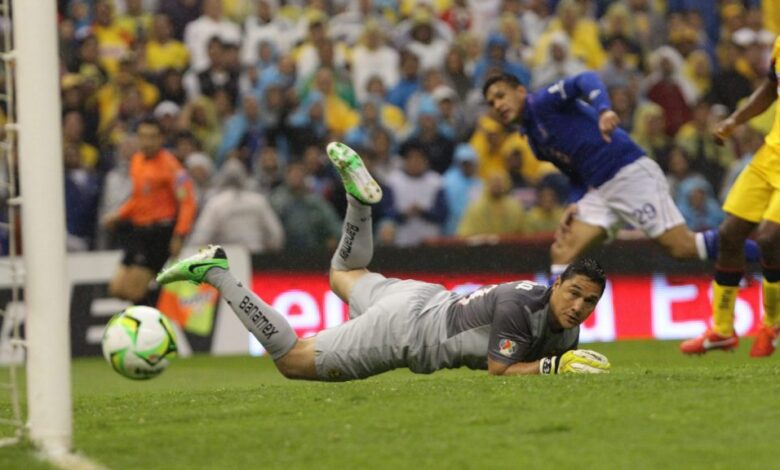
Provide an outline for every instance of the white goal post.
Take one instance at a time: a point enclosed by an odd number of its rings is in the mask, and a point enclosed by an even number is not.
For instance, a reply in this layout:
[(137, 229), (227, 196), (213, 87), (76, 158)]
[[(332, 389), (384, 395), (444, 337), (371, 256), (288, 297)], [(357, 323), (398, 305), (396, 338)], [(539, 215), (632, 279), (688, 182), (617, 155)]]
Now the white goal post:
[(61, 129), (56, 2), (49, 0), (13, 0), (13, 34), (15, 53), (20, 183), (21, 195), (23, 256), (25, 271), (25, 299), (27, 315), (25, 325), (29, 438), (50, 459), (69, 454), (72, 446), (72, 414), (70, 368), (71, 363), (67, 293), (64, 182)]

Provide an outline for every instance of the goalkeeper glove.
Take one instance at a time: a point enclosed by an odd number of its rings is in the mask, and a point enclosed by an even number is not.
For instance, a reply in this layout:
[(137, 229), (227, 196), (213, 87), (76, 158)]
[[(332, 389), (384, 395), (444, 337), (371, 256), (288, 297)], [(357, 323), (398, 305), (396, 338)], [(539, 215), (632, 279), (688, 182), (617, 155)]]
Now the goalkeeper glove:
[(607, 358), (603, 355), (594, 351), (588, 350), (572, 350), (565, 353), (559, 357), (555, 356), (541, 359), (539, 368), (540, 374), (577, 373), (605, 373), (609, 372), (610, 364)]

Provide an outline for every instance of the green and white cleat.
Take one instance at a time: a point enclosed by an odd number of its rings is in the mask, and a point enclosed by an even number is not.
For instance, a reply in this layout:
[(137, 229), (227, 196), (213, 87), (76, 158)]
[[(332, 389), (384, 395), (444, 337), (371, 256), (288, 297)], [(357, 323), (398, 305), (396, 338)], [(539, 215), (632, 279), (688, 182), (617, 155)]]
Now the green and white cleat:
[(229, 266), (226, 255), (222, 247), (218, 245), (210, 245), (206, 248), (202, 249), (196, 254), (175, 263), (173, 265), (159, 273), (156, 280), (161, 285), (179, 281), (190, 281), (197, 284), (202, 283), (207, 271), (212, 268), (217, 267), (227, 270)]
[(352, 149), (343, 143), (335, 142), (331, 142), (326, 147), (327, 153), (329, 158), (338, 171), (343, 182), (346, 191), (362, 203), (370, 205), (378, 203), (382, 198), (382, 189), (370, 174), (366, 168), (359, 155)]

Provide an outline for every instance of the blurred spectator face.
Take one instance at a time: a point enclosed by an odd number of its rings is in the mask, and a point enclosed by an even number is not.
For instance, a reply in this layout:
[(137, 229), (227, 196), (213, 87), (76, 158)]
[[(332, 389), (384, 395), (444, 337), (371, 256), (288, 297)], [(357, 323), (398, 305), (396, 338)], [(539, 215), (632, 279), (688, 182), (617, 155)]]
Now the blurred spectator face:
[(379, 28), (375, 23), (370, 23), (372, 24), (364, 29), (365, 34), (364, 39), (366, 47), (371, 50), (375, 50), (379, 48), (383, 43), (383, 39), (382, 34)]
[(608, 52), (611, 61), (617, 63), (623, 63), (623, 62), (628, 51), (627, 44), (621, 39), (612, 39), (609, 45)]
[(286, 184), (290, 190), (296, 193), (302, 193), (307, 191), (305, 182), (306, 176), (306, 172), (303, 164), (296, 162), (288, 164), (285, 180)]
[(224, 67), (231, 71), (239, 72), (241, 69), (240, 55), (240, 51), (238, 45), (234, 44), (228, 44), (223, 47), (223, 63)]
[(375, 75), (371, 76), (367, 82), (366, 88), (368, 93), (373, 96), (384, 98), (386, 93), (385, 87), (381, 77)]
[(105, 27), (110, 26), (113, 20), (113, 16), (112, 7), (110, 3), (106, 1), (100, 1), (95, 4), (95, 14), (94, 18), (96, 23), (101, 26)]
[(125, 0), (126, 12), (130, 15), (136, 16), (143, 13), (143, 9), (142, 0)]
[(97, 39), (93, 36), (88, 36), (82, 41), (79, 51), (79, 57), (82, 62), (91, 63), (97, 63), (99, 56), (99, 51)]
[(420, 115), (418, 119), (419, 126), (422, 134), (430, 135), (431, 134), (436, 134), (438, 130), (438, 126), (437, 117), (431, 114), (426, 113)]
[(568, 32), (574, 31), (575, 27), (579, 20), (580, 13), (580, 9), (575, 1), (567, 1), (565, 0), (559, 4), (558, 15), (560, 19), (563, 29)]
[(505, 196), (509, 188), (509, 179), (505, 172), (496, 171), (491, 173), (488, 177), (487, 183), (488, 193), (492, 199), (499, 199)]
[(710, 120), (710, 114), (711, 106), (706, 102), (703, 101), (696, 104), (693, 110), (693, 122), (697, 128), (706, 130), (709, 124)]
[(134, 80), (135, 72), (134, 64), (126, 60), (119, 63), (119, 67), (114, 80), (117, 85), (121, 88), (127, 87), (133, 84)]
[(127, 134), (121, 140), (117, 151), (119, 162), (124, 163), (129, 162), (132, 157), (139, 149), (139, 144), (138, 139), (135, 135), (131, 134)]
[(295, 61), (289, 56), (284, 56), (280, 58), (278, 64), (278, 68), (281, 74), (288, 76), (294, 76), (296, 72)]
[(376, 156), (381, 157), (385, 160), (388, 158), (392, 147), (392, 140), (390, 134), (384, 130), (380, 130), (372, 133), (371, 146), (372, 153)]
[(197, 151), (197, 144), (194, 138), (191, 134), (182, 134), (176, 137), (174, 148), (174, 155), (182, 162), (186, 161), (187, 157)]
[(668, 158), (668, 162), (669, 172), (674, 176), (680, 179), (684, 178), (688, 174), (689, 168), (689, 163), (683, 150), (675, 146), (670, 152)]
[(472, 177), (476, 174), (477, 166), (475, 162), (470, 160), (460, 162), (460, 167), (463, 174), (467, 177)]
[(138, 127), (137, 133), (141, 152), (148, 158), (152, 157), (158, 153), (162, 146), (162, 135), (158, 126), (147, 123), (141, 123)]
[(615, 87), (609, 90), (610, 99), (612, 102), (612, 109), (620, 115), (622, 112), (629, 112), (633, 106), (633, 101), (632, 96), (627, 87)]
[(310, 119), (314, 122), (323, 122), (325, 117), (324, 112), (324, 105), (322, 102), (318, 102), (313, 104), (309, 110), (309, 115)]
[(316, 45), (320, 42), (326, 39), (326, 30), (324, 22), (321, 20), (317, 20), (309, 25), (309, 40)]
[(404, 156), (403, 165), (403, 171), (408, 175), (412, 177), (420, 177), (429, 169), (429, 163), (427, 155), (420, 149), (416, 148), (409, 148)]
[(496, 151), (503, 143), (504, 139), (504, 133), (500, 131), (492, 131), (492, 130), (485, 133), (489, 146), (492, 151)]
[(504, 60), (505, 54), (505, 49), (502, 45), (494, 44), (489, 47), (488, 52), (488, 56), (490, 60), (496, 62)]
[(315, 79), (315, 88), (319, 91), (325, 96), (329, 95), (333, 92), (334, 84), (333, 79), (333, 75), (330, 69), (325, 68), (321, 68), (316, 72)]
[(234, 103), (231, 97), (226, 90), (217, 90), (213, 96), (213, 100), (214, 106), (218, 115), (224, 118), (233, 114), (234, 110)]
[(78, 108), (82, 105), (83, 101), (83, 94), (81, 90), (80, 86), (71, 86), (62, 90), (62, 96), (63, 104), (62, 102), (64, 108)]
[(222, 17), (222, 0), (204, 0), (202, 8), (203, 14), (213, 19), (218, 20)]
[(412, 37), (417, 41), (425, 44), (429, 44), (433, 38), (433, 31), (430, 23), (422, 23), (415, 26), (412, 31)]
[(379, 110), (374, 102), (370, 101), (366, 101), (361, 108), (361, 116), (362, 124), (368, 126), (375, 126), (379, 125), (380, 118), (379, 114)]
[(86, 1), (80, 0), (75, 0), (71, 3), (70, 12), (70, 17), (77, 21), (84, 21), (89, 15), (89, 7)]
[(66, 114), (63, 119), (62, 132), (63, 130), (63, 137), (66, 142), (80, 142), (82, 138), (84, 127), (82, 116), (77, 112), (73, 111)]
[(269, 22), (273, 20), (273, 10), (271, 4), (269, 0), (259, 0), (256, 5), (256, 16), (264, 22)]
[(543, 210), (548, 212), (553, 210), (560, 205), (557, 195), (554, 189), (548, 186), (542, 186), (537, 192), (537, 198), (536, 205)]
[(566, 59), (567, 55), (567, 51), (566, 47), (559, 43), (553, 43), (550, 47), (550, 56), (554, 62), (562, 62)]
[(706, 208), (706, 192), (701, 188), (696, 188), (691, 191), (688, 196), (688, 201), (692, 208), (698, 211), (704, 211)]
[(445, 98), (438, 101), (438, 110), (441, 117), (445, 119), (449, 119), (454, 115), (455, 107), (453, 100), (449, 98)]
[(659, 68), (663, 76), (666, 78), (672, 77), (675, 71), (674, 63), (667, 57), (662, 57), (659, 63)]
[(270, 174), (276, 173), (279, 169), (279, 161), (278, 154), (275, 148), (268, 146), (264, 146), (260, 151), (258, 159), (259, 166), (261, 170), (265, 173)]
[(431, 92), (439, 85), (444, 85), (445, 81), (443, 76), (439, 70), (432, 69), (425, 72), (423, 79), (423, 86), (426, 91)]
[(664, 135), (665, 131), (665, 119), (663, 114), (651, 114), (647, 117), (646, 126), (647, 134), (650, 136)]
[(164, 75), (162, 83), (162, 86), (164, 90), (171, 94), (176, 94), (177, 92), (181, 91), (183, 87), (182, 82), (182, 76), (180, 72), (176, 70), (170, 69)]
[(321, 151), (319, 146), (309, 146), (304, 151), (303, 158), (303, 162), (306, 172), (310, 175), (316, 175), (320, 173), (324, 166), (325, 162), (325, 156)]
[(274, 60), (274, 46), (272, 42), (266, 40), (262, 40), (258, 46), (258, 51), (257, 56), (262, 63), (269, 64)]
[(207, 53), (212, 67), (221, 67), (224, 63), (224, 49), (223, 45), (221, 41), (218, 37), (212, 37), (209, 41), (207, 47)]
[(246, 117), (252, 121), (257, 121), (260, 117), (260, 108), (257, 101), (256, 96), (249, 94), (245, 95), (242, 101), (243, 111)]
[(152, 26), (152, 38), (156, 41), (162, 43), (168, 41), (171, 37), (172, 33), (172, 29), (169, 17), (164, 14), (156, 14), (154, 18)]
[(74, 24), (72, 20), (66, 18), (61, 21), (58, 28), (59, 36), (63, 42), (73, 40), (75, 33), (75, 28)]
[(265, 110), (272, 111), (283, 110), (285, 106), (285, 99), (284, 90), (281, 86), (277, 85), (272, 85), (266, 88), (264, 99), (265, 99)]
[(445, 69), (451, 73), (461, 73), (464, 69), (464, 63), (463, 52), (459, 49), (453, 48), (448, 51), (445, 60)]
[(120, 118), (131, 119), (143, 113), (144, 109), (141, 95), (139, 90), (135, 88), (129, 88), (123, 92), (120, 98), (119, 111)]
[(320, 67), (332, 67), (334, 63), (334, 46), (332, 41), (326, 39), (321, 41), (317, 43), (316, 47), (318, 56), (320, 60)]
[(417, 78), (419, 71), (419, 60), (416, 55), (410, 52), (406, 52), (402, 54), (401, 65), (401, 72), (402, 76), (408, 79)]

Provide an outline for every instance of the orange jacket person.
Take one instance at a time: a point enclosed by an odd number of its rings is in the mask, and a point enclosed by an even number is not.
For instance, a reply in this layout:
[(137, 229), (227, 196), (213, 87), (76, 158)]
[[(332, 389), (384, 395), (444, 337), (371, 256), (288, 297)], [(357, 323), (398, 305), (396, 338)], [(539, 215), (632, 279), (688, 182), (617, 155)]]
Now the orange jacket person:
[(137, 132), (141, 150), (133, 156), (130, 165), (130, 174), (133, 189), (130, 198), (114, 213), (107, 216), (102, 223), (109, 229), (114, 229), (120, 221), (129, 222), (130, 232), (123, 237), (124, 257), (109, 286), (109, 292), (113, 296), (136, 303), (146, 300), (149, 283), (169, 258), (178, 256), (184, 239), (191, 230), (197, 209), (192, 183), (186, 171), (172, 154), (162, 148), (162, 133), (158, 122), (153, 119), (145, 119), (139, 124)]

